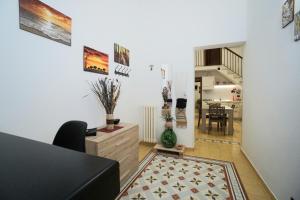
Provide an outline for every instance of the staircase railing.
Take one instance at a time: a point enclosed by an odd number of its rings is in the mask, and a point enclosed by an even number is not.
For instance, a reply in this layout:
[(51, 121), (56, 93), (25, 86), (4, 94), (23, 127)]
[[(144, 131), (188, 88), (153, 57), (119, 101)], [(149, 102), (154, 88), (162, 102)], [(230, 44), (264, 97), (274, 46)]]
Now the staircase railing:
[(224, 48), (222, 48), (222, 65), (240, 77), (243, 77), (243, 57), (239, 55), (230, 49), (226, 47)]

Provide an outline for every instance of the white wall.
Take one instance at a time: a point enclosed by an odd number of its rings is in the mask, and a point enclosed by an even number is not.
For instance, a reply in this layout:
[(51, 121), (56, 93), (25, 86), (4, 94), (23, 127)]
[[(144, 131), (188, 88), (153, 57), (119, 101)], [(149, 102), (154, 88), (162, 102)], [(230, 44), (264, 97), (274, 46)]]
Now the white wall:
[[(281, 25), (281, 7), (284, 0), (252, 0), (248, 2), (248, 37), (245, 52), (245, 57), (246, 65), (244, 71), (244, 80), (243, 87), (244, 91), (243, 142), (243, 149), (274, 194), (281, 200), (288, 200), (292, 196), (296, 199), (300, 199), (300, 158), (299, 154), (300, 150), (300, 127), (299, 118), (300, 108), (299, 104), (300, 94), (300, 42), (293, 42), (293, 36), (294, 26), (291, 24), (282, 30)], [(300, 1), (296, 0), (296, 11), (300, 10)]]
[(1, 26), (0, 51), (1, 55), (0, 80), (0, 89), (1, 93), (0, 104), (1, 115), (0, 126), (1, 131), (7, 132), (42, 141), (51, 142), (59, 126), (67, 120), (76, 119), (87, 121), (90, 127), (98, 126), (104, 124), (104, 111), (92, 95), (82, 98), (90, 92), (87, 81), (96, 79), (99, 75), (82, 71), (82, 49), (85, 45), (110, 54), (111, 73), (114, 67), (112, 58), (114, 41), (130, 49), (131, 66), (133, 70), (129, 79), (124, 79), (120, 98), (115, 115), (125, 121), (142, 124), (141, 106), (151, 104), (160, 108), (162, 104), (160, 67), (157, 67), (151, 72), (148, 66), (152, 63), (156, 66), (166, 63), (172, 65), (176, 98), (187, 96), (188, 100), (187, 112), (188, 124), (187, 129), (175, 129), (179, 142), (191, 147), (194, 143), (193, 109), (194, 105), (194, 47), (207, 45), (240, 41), (244, 41), (246, 36), (245, 13), (246, 0), (209, 1), (201, 0), (192, 0), (188, 2), (181, 0), (168, 0), (164, 1), (156, 0), (149, 1), (131, 0), (127, 1), (117, 0), (91, 0), (87, 1), (73, 0), (56, 1), (52, 0), (45, 0), (46, 3), (72, 18), (72, 47), (66, 46), (21, 30), (18, 26), (18, 0), (0, 0), (0, 20)]

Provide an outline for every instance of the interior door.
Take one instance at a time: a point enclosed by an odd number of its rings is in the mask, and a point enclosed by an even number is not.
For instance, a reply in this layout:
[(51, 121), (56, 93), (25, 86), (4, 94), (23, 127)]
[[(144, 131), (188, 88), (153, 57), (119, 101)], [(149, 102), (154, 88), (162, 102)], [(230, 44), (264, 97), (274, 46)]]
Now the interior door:
[(221, 48), (217, 48), (215, 49), (210, 49), (204, 50), (204, 59), (205, 57), (204, 62), (205, 66), (219, 65), (223, 64), (221, 62)]

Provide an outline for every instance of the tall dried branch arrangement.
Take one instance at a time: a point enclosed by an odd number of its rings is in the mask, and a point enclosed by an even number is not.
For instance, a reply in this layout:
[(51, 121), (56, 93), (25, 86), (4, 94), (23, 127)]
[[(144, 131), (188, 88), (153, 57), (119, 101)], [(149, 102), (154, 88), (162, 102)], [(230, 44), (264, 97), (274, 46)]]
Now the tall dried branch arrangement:
[(113, 114), (117, 101), (120, 95), (120, 90), (121, 86), (120, 82), (116, 79), (102, 78), (103, 79), (99, 79), (95, 82), (91, 82), (91, 89), (92, 91), (103, 105), (105, 109), (107, 114)]
[(167, 87), (164, 87), (162, 93), (162, 95), (164, 102), (167, 102), (168, 98), (168, 91)]

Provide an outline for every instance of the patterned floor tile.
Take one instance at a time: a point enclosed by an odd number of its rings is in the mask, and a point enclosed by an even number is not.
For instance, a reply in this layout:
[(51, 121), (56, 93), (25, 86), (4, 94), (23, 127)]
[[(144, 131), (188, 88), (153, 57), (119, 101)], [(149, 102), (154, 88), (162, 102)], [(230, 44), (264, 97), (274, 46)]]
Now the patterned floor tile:
[(150, 153), (141, 163), (139, 169), (123, 187), (119, 196), (117, 199), (128, 200), (177, 200), (181, 199), (192, 200), (200, 199), (217, 200), (246, 200), (247, 198), (232, 162), (220, 161), (194, 157), (188, 157), (178, 158), (170, 155), (166, 155), (155, 153)]

